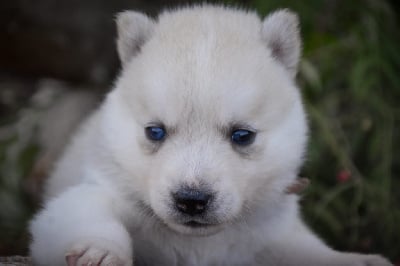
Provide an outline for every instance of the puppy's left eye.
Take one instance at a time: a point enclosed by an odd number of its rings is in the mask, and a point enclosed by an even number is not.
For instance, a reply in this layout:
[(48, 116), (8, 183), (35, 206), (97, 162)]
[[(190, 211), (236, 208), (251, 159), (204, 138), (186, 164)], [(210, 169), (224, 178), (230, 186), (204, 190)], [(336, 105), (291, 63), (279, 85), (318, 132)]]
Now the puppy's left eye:
[(147, 138), (153, 141), (161, 141), (165, 138), (166, 134), (166, 131), (164, 127), (160, 126), (150, 126), (145, 128), (145, 131)]
[(254, 141), (256, 134), (255, 132), (245, 129), (237, 129), (232, 131), (231, 140), (233, 143), (242, 146), (246, 146), (252, 144)]

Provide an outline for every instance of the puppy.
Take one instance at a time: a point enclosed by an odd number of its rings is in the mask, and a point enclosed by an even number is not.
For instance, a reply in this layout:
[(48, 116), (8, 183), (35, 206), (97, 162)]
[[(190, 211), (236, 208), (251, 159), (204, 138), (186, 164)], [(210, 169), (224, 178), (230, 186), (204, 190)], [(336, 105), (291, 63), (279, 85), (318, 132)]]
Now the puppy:
[(127, 11), (118, 15), (118, 51), (123, 67), (115, 86), (102, 105), (81, 127), (71, 142), (47, 183), (44, 207), (31, 223), (32, 236), (31, 253), (35, 264), (42, 265), (266, 265), (388, 266), (390, 262), (379, 256), (337, 252), (328, 247), (305, 226), (298, 213), (298, 196), (284, 192), (294, 183), (303, 159), (307, 135), (307, 125), (299, 91), (294, 80), (297, 70), (301, 48), (297, 16), (288, 10), (278, 10), (261, 21), (255, 13), (219, 6), (203, 5), (163, 12), (156, 20), (137, 12)]

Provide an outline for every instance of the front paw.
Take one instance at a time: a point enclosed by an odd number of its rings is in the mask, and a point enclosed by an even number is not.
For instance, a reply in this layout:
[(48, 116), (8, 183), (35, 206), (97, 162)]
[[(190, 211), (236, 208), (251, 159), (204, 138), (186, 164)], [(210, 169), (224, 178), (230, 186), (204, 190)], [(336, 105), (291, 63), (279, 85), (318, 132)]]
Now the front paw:
[(342, 265), (351, 266), (391, 266), (394, 264), (392, 264), (386, 259), (381, 256), (377, 255), (372, 255), (352, 254), (348, 254), (351, 256), (347, 256), (345, 260)]
[(66, 262), (68, 266), (131, 266), (133, 263), (133, 259), (130, 252), (125, 251), (124, 253), (124, 248), (120, 247), (114, 243), (103, 239), (97, 239), (89, 241), (82, 241), (72, 246), (65, 256)]

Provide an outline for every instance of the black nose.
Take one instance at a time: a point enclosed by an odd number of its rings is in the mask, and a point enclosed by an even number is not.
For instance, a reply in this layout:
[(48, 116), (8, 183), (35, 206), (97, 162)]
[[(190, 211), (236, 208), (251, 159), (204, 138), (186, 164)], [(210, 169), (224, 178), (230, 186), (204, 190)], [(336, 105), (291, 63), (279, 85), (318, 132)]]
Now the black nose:
[(198, 189), (188, 188), (183, 188), (172, 195), (174, 199), (176, 208), (180, 212), (192, 216), (199, 215), (205, 212), (210, 203), (212, 196), (209, 192), (203, 191)]

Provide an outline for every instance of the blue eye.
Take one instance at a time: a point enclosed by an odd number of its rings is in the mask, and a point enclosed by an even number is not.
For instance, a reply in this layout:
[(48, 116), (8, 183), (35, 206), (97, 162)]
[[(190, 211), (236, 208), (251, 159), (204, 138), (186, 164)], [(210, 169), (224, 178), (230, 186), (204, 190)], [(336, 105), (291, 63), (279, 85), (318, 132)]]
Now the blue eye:
[(242, 146), (246, 146), (252, 144), (254, 141), (256, 134), (255, 132), (245, 129), (237, 129), (233, 131), (232, 132), (231, 139), (233, 143)]
[(161, 141), (165, 138), (166, 134), (166, 130), (163, 127), (159, 126), (150, 126), (145, 128), (145, 131), (147, 138), (153, 141)]

